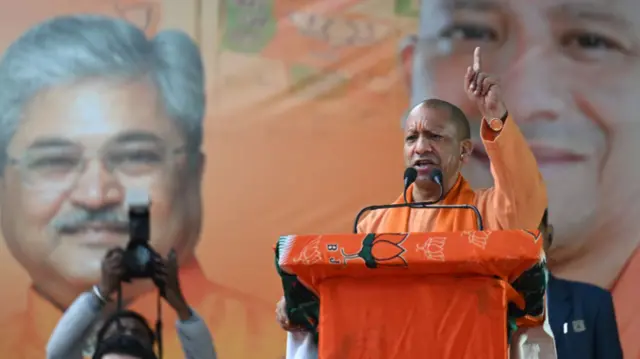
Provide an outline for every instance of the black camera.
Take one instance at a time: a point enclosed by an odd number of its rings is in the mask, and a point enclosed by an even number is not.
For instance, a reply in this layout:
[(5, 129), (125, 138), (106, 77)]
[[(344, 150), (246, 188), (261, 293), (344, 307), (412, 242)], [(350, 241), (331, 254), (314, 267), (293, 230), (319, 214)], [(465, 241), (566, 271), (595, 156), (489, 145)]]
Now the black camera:
[(154, 263), (154, 258), (159, 255), (149, 246), (150, 236), (150, 203), (147, 192), (141, 191), (132, 191), (127, 193), (127, 200), (129, 220), (129, 229), (130, 239), (123, 256), (123, 260), (125, 268), (125, 273), (122, 278), (123, 281), (131, 281), (132, 279), (151, 278), (155, 272)]

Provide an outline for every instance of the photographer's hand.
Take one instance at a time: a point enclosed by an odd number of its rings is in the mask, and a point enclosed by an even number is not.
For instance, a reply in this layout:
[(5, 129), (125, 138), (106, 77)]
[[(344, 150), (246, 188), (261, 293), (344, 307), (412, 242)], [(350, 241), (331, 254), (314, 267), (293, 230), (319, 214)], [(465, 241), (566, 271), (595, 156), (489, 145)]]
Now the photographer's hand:
[(101, 279), (98, 288), (101, 295), (107, 298), (113, 294), (117, 289), (125, 270), (123, 262), (123, 249), (119, 248), (115, 248), (108, 251), (103, 260), (101, 266)]
[(191, 311), (181, 290), (179, 281), (177, 257), (176, 253), (173, 249), (169, 254), (167, 260), (164, 260), (159, 256), (155, 258), (155, 272), (154, 281), (159, 288), (164, 290), (164, 297), (168, 303), (176, 312), (180, 320), (183, 321), (190, 319), (192, 315)]

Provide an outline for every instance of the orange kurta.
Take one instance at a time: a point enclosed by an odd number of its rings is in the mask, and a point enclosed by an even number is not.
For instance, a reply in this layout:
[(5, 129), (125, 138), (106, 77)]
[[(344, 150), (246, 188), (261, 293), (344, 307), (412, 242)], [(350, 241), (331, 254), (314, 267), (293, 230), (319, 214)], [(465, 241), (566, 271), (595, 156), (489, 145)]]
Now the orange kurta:
[[(533, 154), (514, 120), (509, 116), (500, 132), (493, 132), (483, 119), (481, 129), (481, 137), (490, 161), (495, 186), (487, 189), (473, 190), (461, 174), (452, 188), (445, 196), (441, 203), (446, 205), (465, 204), (472, 204), (477, 207), (482, 216), (484, 229), (488, 231), (497, 230), (532, 229), (538, 228), (544, 212), (548, 205), (546, 187)], [(371, 213), (358, 224), (358, 232), (365, 233), (447, 232), (465, 231), (477, 229), (475, 213), (470, 210), (458, 209), (412, 209), (405, 207), (401, 208), (377, 210)], [(544, 317), (537, 318), (524, 318), (517, 323), (523, 326), (534, 326), (542, 323)], [(412, 187), (408, 189), (407, 200), (412, 201)], [(403, 203), (404, 199), (402, 195), (393, 203)]]
[[(502, 130), (498, 133), (492, 131), (483, 119), (481, 129), (481, 137), (490, 161), (495, 186), (487, 189), (473, 190), (461, 175), (451, 190), (445, 196), (441, 204), (473, 204), (479, 209), (486, 230), (528, 229), (537, 229), (547, 205), (546, 187), (533, 154), (514, 120), (509, 115)], [(406, 232), (448, 232), (477, 229), (473, 211), (456, 209), (422, 209), (396, 208), (373, 211), (359, 223), (358, 230), (362, 233)], [(404, 203), (402, 194), (395, 203)], [(411, 200), (411, 188), (406, 199)]]
[[(257, 299), (229, 288), (217, 285), (208, 281), (198, 265), (194, 264), (181, 268), (180, 278), (185, 296), (191, 305), (205, 321), (211, 331), (218, 356), (222, 358), (237, 359), (254, 358), (279, 359), (284, 357), (286, 339), (283, 332), (274, 321), (272, 307)], [(1, 321), (3, 329), (0, 333), (0, 353), (5, 353), (13, 359), (45, 359), (45, 347), (50, 335), (62, 314), (60, 310), (32, 290), (28, 294), (26, 312)], [(163, 341), (165, 358), (180, 358), (185, 357), (175, 330), (176, 315), (172, 309), (163, 302)], [(156, 319), (156, 293), (151, 293), (136, 300), (129, 308), (144, 315), (153, 327)]]

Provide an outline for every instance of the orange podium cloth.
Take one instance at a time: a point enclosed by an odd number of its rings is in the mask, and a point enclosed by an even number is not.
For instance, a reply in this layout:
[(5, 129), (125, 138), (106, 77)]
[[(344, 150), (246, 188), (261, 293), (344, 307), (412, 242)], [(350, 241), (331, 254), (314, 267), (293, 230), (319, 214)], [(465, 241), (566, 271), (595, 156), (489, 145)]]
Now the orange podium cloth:
[(318, 359), (401, 359), (424, 358), (455, 359), (504, 359), (508, 358), (507, 329), (507, 303), (512, 302), (523, 308), (525, 300), (509, 285), (524, 272), (540, 262), (543, 257), (542, 240), (538, 232), (515, 230), (511, 231), (471, 231), (447, 233), (301, 235), (281, 237), (278, 245), (279, 267), (285, 272), (297, 276), (298, 281), (320, 297)]

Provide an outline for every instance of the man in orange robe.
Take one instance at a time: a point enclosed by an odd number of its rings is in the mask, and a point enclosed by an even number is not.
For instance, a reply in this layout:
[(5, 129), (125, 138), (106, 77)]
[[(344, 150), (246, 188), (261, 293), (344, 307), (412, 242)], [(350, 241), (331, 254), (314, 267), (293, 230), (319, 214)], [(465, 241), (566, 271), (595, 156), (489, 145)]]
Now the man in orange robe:
[[(443, 204), (471, 204), (477, 206), (482, 216), (485, 229), (489, 230), (538, 228), (547, 206), (546, 188), (535, 159), (518, 127), (507, 111), (497, 79), (481, 71), (480, 49), (476, 48), (472, 67), (468, 67), (464, 80), (464, 87), (470, 99), (476, 102), (483, 116), (481, 135), (485, 149), (491, 161), (491, 168), (496, 186), (488, 189), (473, 190), (459, 172), (473, 150), (470, 138), (470, 127), (467, 118), (459, 108), (443, 100), (433, 99), (424, 101), (414, 107), (408, 115), (405, 125), (404, 153), (407, 167), (414, 167), (418, 173), (416, 180), (407, 191), (407, 202), (424, 202), (437, 201), (440, 197), (440, 186), (431, 180), (430, 174), (437, 168), (443, 172)], [(476, 230), (475, 212), (455, 209), (413, 209), (404, 207), (373, 211), (358, 224), (358, 231), (368, 233), (441, 232)], [(317, 350), (308, 333), (299, 333), (301, 328), (291, 325), (286, 313), (286, 303), (283, 297), (277, 305), (276, 312), (277, 320), (284, 329), (294, 332), (288, 336), (287, 359), (308, 358), (316, 357)], [(544, 317), (526, 325), (541, 325)], [(550, 339), (544, 338), (528, 343), (534, 345)], [(402, 194), (394, 203), (403, 203), (405, 198)], [(555, 353), (545, 353), (554, 358)], [(527, 344), (526, 340), (517, 345)]]
[[(435, 169), (442, 170), (444, 197), (441, 204), (471, 204), (476, 206), (482, 215), (485, 229), (491, 230), (510, 229), (536, 229), (547, 206), (546, 188), (535, 159), (525, 139), (506, 109), (497, 79), (480, 70), (480, 51), (478, 47), (474, 53), (474, 66), (468, 68), (464, 81), (465, 89), (470, 99), (476, 103), (483, 116), (481, 133), (484, 149), (474, 149), (486, 152), (490, 160), (495, 186), (487, 189), (473, 190), (459, 172), (473, 151), (468, 120), (459, 108), (445, 101), (433, 99), (424, 101), (413, 108), (406, 119), (405, 127), (404, 154), (407, 167), (414, 167), (419, 172), (416, 181), (408, 190), (407, 201), (422, 202), (437, 200), (440, 194), (440, 187), (430, 179), (429, 174)], [(472, 211), (452, 209), (422, 209), (397, 208), (373, 211), (358, 224), (359, 232), (377, 233), (390, 232), (444, 232), (476, 229), (475, 215)], [(404, 203), (402, 195), (394, 203)]]

